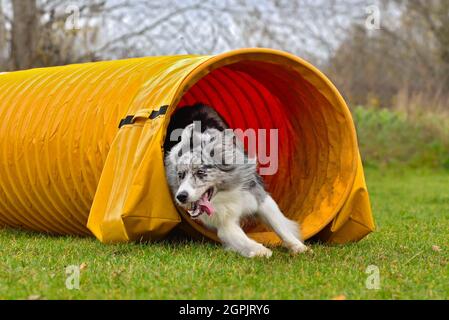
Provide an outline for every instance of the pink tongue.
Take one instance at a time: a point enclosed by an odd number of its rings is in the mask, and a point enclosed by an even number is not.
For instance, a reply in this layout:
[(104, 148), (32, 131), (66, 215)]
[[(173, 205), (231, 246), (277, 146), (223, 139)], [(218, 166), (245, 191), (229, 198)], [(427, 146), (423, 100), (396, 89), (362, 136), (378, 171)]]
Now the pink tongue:
[(201, 210), (206, 212), (208, 216), (210, 216), (214, 213), (214, 209), (208, 198), (207, 194), (204, 194), (200, 199), (198, 203), (199, 206)]

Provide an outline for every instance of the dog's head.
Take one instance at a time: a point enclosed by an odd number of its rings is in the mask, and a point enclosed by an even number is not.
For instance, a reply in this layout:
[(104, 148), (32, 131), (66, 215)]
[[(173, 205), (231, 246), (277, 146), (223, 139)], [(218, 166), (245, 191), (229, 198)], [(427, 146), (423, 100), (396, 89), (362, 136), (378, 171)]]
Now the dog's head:
[(219, 131), (215, 129), (208, 129), (204, 133), (194, 132), (193, 127), (189, 126), (182, 132), (181, 141), (171, 151), (168, 156), (173, 177), (169, 180), (176, 202), (182, 207), (194, 218), (199, 217), (203, 212), (211, 216), (214, 212), (213, 200), (217, 193), (235, 188), (239, 188), (251, 179), (256, 171), (256, 160), (248, 158), (243, 147), (231, 130)]

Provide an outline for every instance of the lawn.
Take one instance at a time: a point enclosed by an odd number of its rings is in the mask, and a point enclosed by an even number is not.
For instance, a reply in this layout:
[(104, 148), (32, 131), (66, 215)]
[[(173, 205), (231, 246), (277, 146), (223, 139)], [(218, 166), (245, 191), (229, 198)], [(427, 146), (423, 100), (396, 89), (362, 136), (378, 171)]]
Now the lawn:
[[(55, 237), (21, 231), (0, 229), (0, 299), (59, 299), (228, 299), (410, 299), (449, 299), (449, 171), (437, 171), (368, 169), (366, 173), (377, 227), (377, 231), (358, 243), (338, 246), (313, 245), (313, 253), (292, 257), (282, 249), (275, 249), (272, 259), (259, 259), (249, 260), (223, 250), (215, 244), (191, 242), (173, 243), (104, 245), (91, 238)], [(79, 289), (66, 289), (66, 267), (71, 265), (81, 266)], [(379, 269), (380, 289), (366, 288), (367, 268), (372, 265)]]

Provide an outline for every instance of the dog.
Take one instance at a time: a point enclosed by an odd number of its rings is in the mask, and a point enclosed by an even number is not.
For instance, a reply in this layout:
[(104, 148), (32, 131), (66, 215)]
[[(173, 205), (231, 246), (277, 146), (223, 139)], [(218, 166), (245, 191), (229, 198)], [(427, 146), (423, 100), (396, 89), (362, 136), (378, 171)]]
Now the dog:
[[(265, 189), (262, 178), (257, 172), (257, 160), (247, 155), (242, 144), (225, 122), (214, 109), (204, 104), (197, 104), (190, 107), (183, 108), (174, 114), (168, 128), (169, 139), (164, 145), (167, 154), (164, 159), (168, 183), (178, 206), (187, 211), (191, 218), (200, 220), (206, 227), (216, 231), (218, 237), (226, 249), (236, 252), (246, 257), (271, 257), (272, 251), (261, 244), (248, 237), (240, 226), (243, 218), (256, 216), (273, 229), (282, 240), (284, 245), (294, 254), (304, 252), (308, 249), (301, 240), (299, 225), (295, 222), (285, 217), (274, 200)], [(195, 127), (200, 123), (200, 128)]]

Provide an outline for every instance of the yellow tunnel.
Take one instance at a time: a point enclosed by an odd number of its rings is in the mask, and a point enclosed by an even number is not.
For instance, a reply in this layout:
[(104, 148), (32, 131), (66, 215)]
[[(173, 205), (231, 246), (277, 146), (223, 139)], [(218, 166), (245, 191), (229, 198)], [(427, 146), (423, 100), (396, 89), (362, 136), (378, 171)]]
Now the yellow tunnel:
[[(237, 50), (213, 56), (187, 55), (152, 57), (54, 67), (0, 74), (0, 224), (56, 234), (94, 235), (103, 242), (119, 242), (162, 238), (176, 227), (217, 241), (216, 236), (174, 205), (166, 180), (163, 162), (164, 153), (163, 146), (170, 115), (178, 109), (200, 101), (213, 106), (233, 128), (279, 129), (279, 167), (276, 174), (264, 177), (268, 189), (287, 216), (300, 222), (304, 237), (335, 243), (356, 241), (375, 230), (353, 123), (349, 110), (335, 87), (320, 71), (300, 58), (281, 51), (257, 48)], [(275, 234), (259, 223), (245, 225), (246, 232), (253, 238), (266, 244), (276, 244), (280, 241)]]

